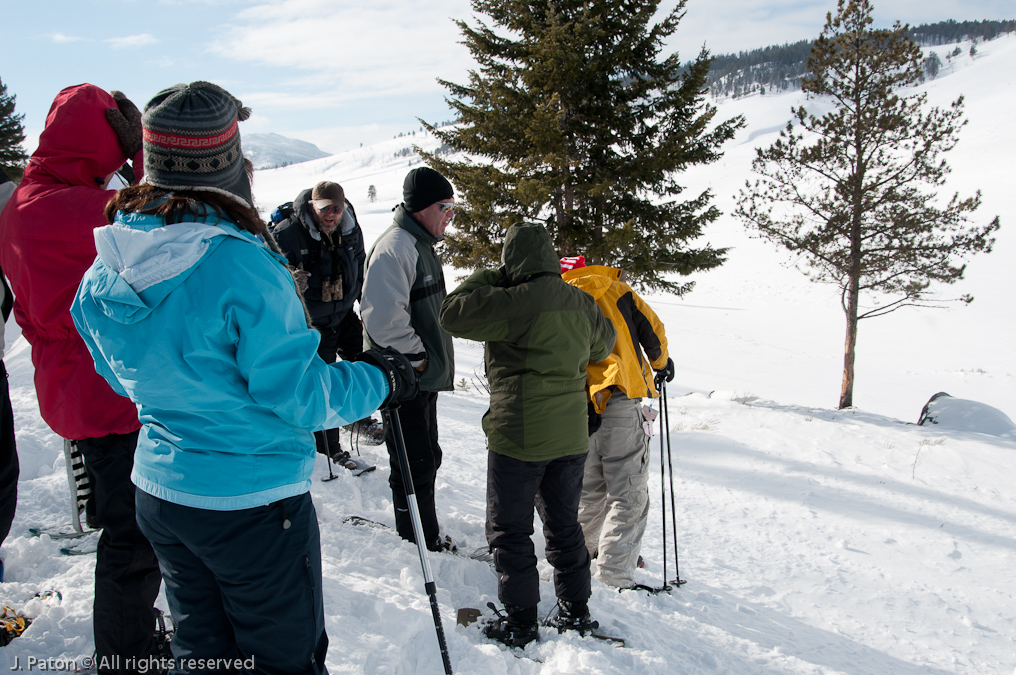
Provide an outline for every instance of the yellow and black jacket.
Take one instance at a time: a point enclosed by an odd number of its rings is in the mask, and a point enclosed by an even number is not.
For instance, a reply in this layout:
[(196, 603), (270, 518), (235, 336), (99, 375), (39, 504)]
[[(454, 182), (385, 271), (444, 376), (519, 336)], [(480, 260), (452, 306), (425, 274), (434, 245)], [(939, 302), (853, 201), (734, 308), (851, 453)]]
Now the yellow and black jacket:
[(616, 387), (629, 398), (657, 397), (652, 370), (665, 367), (669, 356), (664, 326), (652, 309), (625, 283), (620, 281), (621, 269), (611, 267), (595, 265), (568, 270), (561, 276), (566, 282), (592, 295), (600, 309), (617, 330), (617, 338), (611, 353), (606, 359), (587, 365), (588, 394), (597, 413), (602, 413), (613, 391), (610, 387)]

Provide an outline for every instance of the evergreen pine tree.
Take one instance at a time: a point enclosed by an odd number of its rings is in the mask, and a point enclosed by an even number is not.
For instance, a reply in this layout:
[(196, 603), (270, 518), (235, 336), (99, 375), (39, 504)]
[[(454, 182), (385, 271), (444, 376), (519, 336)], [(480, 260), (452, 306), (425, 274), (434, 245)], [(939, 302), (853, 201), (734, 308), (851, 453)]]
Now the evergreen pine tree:
[(941, 69), (942, 65), (941, 61), (938, 55), (935, 51), (930, 51), (928, 55), (925, 59), (922, 65), (923, 71), (929, 78), (933, 79), (937, 77)]
[(22, 173), (28, 157), (22, 146), (25, 136), (22, 124), (23, 114), (15, 114), (15, 106), (16, 96), (7, 92), (7, 87), (0, 79), (0, 166), (11, 179), (18, 179)]
[(653, 24), (659, 0), (471, 0), (475, 13), (488, 16), (492, 26), (456, 21), (478, 66), (470, 72), (468, 85), (440, 80), (449, 91), (459, 125), (440, 129), (425, 123), (425, 127), (456, 152), (464, 152), (469, 159), (455, 162), (432, 153), (422, 153), (428, 164), (453, 180), (459, 192), (454, 229), (445, 235), (445, 253), (457, 267), (498, 265), (505, 230), (519, 219), (545, 222), (560, 255), (585, 255), (589, 261), (623, 267), (634, 285), (683, 293), (693, 286), (666, 277), (715, 267), (723, 263), (725, 250), (693, 244), (720, 214), (708, 191), (681, 202), (676, 173), (720, 158), (720, 146), (744, 123), (741, 118), (716, 122), (716, 109), (704, 101), (710, 59), (706, 51), (683, 67), (676, 53), (659, 59), (664, 40), (675, 32), (684, 13), (684, 0)]
[[(836, 17), (827, 14), (827, 23), (809, 58), (809, 76), (802, 81), (802, 90), (833, 105), (831, 111), (818, 118), (801, 106), (793, 111), (794, 118), (771, 147), (759, 150), (752, 169), (762, 177), (742, 190), (736, 213), (751, 230), (801, 256), (811, 280), (838, 285), (846, 318), (845, 358), (839, 408), (852, 406), (857, 321), (908, 306), (931, 306), (931, 282), (950, 284), (963, 278), (965, 255), (990, 251), (999, 222), (997, 217), (985, 226), (967, 226), (968, 215), (980, 206), (980, 193), (962, 200), (956, 194), (941, 208), (934, 192), (921, 189), (942, 187), (949, 169), (941, 155), (955, 146), (962, 121), (962, 96), (947, 109), (927, 108), (925, 93), (899, 94), (921, 79), (921, 50), (898, 23), (890, 30), (871, 30), (872, 10), (869, 0), (839, 0)], [(861, 308), (861, 294), (870, 305)]]

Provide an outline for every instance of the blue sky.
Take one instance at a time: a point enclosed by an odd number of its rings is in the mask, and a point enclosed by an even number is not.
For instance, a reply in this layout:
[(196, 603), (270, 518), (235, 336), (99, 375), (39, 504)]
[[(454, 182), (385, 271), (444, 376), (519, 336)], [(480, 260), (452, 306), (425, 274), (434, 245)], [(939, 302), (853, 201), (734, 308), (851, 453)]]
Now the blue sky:
[[(0, 78), (17, 97), (17, 112), (25, 114), (26, 150), (33, 151), (52, 99), (63, 87), (84, 82), (123, 91), (141, 107), (159, 90), (176, 83), (204, 79), (221, 85), (254, 109), (243, 131), (273, 132), (315, 143), (326, 151), (336, 152), (418, 128), (417, 117), (436, 122), (452, 118), (437, 78), (460, 82), (473, 64), (451, 19), (472, 19), (470, 0), (373, 0), (367, 3), (338, 0), (15, 0), (5, 3), (0, 24)], [(836, 0), (688, 0), (685, 17), (671, 43), (685, 61), (694, 57), (703, 44), (716, 54), (817, 37)], [(912, 25), (947, 20), (1016, 19), (1013, 0), (884, 0), (874, 2), (877, 24), (887, 26), (896, 19)], [(665, 0), (660, 6), (666, 10), (676, 3)]]

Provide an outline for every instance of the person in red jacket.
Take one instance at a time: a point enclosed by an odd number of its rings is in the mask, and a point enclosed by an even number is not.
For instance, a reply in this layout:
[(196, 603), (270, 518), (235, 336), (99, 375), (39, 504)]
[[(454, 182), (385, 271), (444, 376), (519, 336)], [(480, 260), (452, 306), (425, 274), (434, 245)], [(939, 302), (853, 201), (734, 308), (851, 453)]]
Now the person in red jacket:
[(108, 657), (145, 657), (156, 651), (154, 603), (162, 581), (157, 560), (147, 539), (141, 533), (135, 520), (134, 489), (130, 476), (140, 423), (135, 405), (127, 398), (117, 395), (95, 370), (94, 362), (73, 324), (69, 310), (80, 281), (96, 257), (93, 229), (107, 224), (103, 208), (117, 192), (106, 187), (124, 162), (131, 159), (139, 178), (143, 170), (141, 112), (120, 92), (107, 92), (89, 83), (62, 89), (51, 106), (39, 143), (25, 170), (24, 177), (0, 215), (0, 265), (10, 281), (15, 296), (14, 315), (31, 346), (40, 414), (56, 434), (75, 443), (83, 455), (92, 487), (96, 524), (103, 528), (97, 550), (93, 628), (100, 673), (111, 670), (103, 665), (117, 663)]

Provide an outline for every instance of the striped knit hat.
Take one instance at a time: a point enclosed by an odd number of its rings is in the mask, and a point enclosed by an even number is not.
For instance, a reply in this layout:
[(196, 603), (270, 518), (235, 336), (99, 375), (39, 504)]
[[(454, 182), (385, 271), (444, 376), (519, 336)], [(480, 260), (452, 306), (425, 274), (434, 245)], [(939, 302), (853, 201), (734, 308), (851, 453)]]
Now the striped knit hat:
[(568, 271), (579, 268), (586, 267), (585, 256), (573, 256), (571, 257), (564, 257), (560, 259), (561, 271), (562, 274)]
[(241, 102), (217, 85), (199, 81), (188, 84), (179, 84), (162, 91), (147, 104), (142, 118), (145, 182), (170, 190), (202, 190), (223, 194), (248, 207), (253, 207), (251, 188), (243, 160), (237, 123), (250, 117), (250, 109), (242, 107)]

